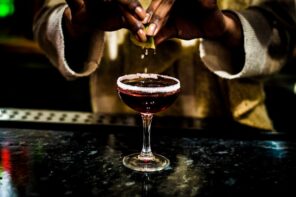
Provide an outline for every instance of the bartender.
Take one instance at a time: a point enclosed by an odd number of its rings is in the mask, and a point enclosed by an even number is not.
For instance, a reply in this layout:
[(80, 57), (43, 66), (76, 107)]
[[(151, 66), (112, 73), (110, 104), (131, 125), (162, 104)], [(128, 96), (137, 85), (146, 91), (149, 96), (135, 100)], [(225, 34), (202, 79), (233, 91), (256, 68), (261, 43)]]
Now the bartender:
[[(90, 77), (90, 86), (92, 109), (95, 113), (121, 113), (131, 114), (136, 113), (122, 104), (116, 92), (116, 79), (123, 74), (142, 72), (147, 68), (147, 72), (171, 75), (180, 79), (182, 86), (182, 92), (177, 101), (167, 110), (159, 115), (166, 115), (205, 119), (209, 118), (230, 121), (247, 126), (271, 131), (275, 130), (265, 105), (264, 78), (279, 72), (292, 54), (292, 50), (295, 44), (295, 1), (263, 1), (241, 10), (223, 10), (218, 6), (218, 2), (210, 0), (202, 1), (165, 1), (161, 0), (149, 2), (145, 1), (136, 1), (115, 0), (105, 1), (73, 0), (64, 1), (58, 0), (49, 0), (44, 3), (43, 8), (36, 14), (33, 29), (36, 40), (45, 52), (52, 63), (66, 79), (73, 80), (83, 77)], [(156, 46), (156, 51), (148, 53), (145, 58), (141, 58), (145, 50), (132, 42), (131, 35), (137, 38), (139, 42), (147, 43), (147, 36), (153, 36)]]

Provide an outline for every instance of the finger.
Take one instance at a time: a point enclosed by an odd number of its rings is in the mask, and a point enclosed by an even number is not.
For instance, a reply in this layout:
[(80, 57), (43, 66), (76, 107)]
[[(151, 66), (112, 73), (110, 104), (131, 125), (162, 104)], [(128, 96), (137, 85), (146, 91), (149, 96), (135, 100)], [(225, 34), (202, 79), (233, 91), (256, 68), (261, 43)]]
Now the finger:
[(166, 27), (160, 30), (154, 37), (154, 41), (156, 45), (157, 45), (168, 39), (177, 37), (177, 35), (176, 28), (175, 28), (172, 26), (168, 27)]
[(144, 20), (144, 19), (146, 16), (146, 12), (143, 8), (141, 4), (140, 4), (138, 0), (118, 0), (121, 4), (121, 6), (129, 11), (130, 13), (135, 14), (136, 17), (140, 20)]
[(148, 7), (147, 8), (146, 12), (147, 12), (145, 19), (142, 21), (144, 25), (145, 24), (149, 23), (149, 22), (152, 16), (155, 11), (159, 6), (162, 0), (152, 0)]
[(74, 13), (79, 11), (79, 10), (83, 9), (85, 5), (83, 0), (66, 0), (66, 2), (71, 10), (71, 12), (75, 12)]
[(125, 20), (124, 21), (128, 29), (129, 29), (135, 34), (136, 34), (140, 41), (145, 42), (147, 41), (146, 32), (145, 34), (144, 28), (145, 28), (141, 21), (137, 20), (133, 15), (128, 12), (123, 8), (122, 9), (122, 13)]
[(150, 36), (155, 36), (160, 29), (165, 23), (167, 20), (169, 16), (169, 13), (174, 3), (174, 0), (168, 0), (166, 1), (162, 1), (156, 9), (152, 16), (150, 20), (150, 24), (147, 29), (146, 33)]
[(163, 0), (151, 0), (151, 2), (149, 6), (146, 11), (148, 13), (149, 13), (153, 14), (159, 6)]

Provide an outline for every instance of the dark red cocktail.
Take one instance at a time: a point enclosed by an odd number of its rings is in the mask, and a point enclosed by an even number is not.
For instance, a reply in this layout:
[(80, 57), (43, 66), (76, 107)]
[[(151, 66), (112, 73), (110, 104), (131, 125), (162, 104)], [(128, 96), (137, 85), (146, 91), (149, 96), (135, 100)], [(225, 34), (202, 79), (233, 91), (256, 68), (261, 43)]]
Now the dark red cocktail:
[[(120, 82), (125, 86), (118, 86), (118, 92), (122, 101), (130, 107), (136, 111), (143, 113), (156, 113), (164, 110), (170, 106), (174, 102), (178, 95), (180, 91), (179, 82), (174, 79), (157, 75), (159, 76), (152, 75), (152, 77), (147, 74), (140, 76), (135, 76), (139, 78), (125, 79)], [(128, 86), (136, 87), (138, 88), (128, 88)]]

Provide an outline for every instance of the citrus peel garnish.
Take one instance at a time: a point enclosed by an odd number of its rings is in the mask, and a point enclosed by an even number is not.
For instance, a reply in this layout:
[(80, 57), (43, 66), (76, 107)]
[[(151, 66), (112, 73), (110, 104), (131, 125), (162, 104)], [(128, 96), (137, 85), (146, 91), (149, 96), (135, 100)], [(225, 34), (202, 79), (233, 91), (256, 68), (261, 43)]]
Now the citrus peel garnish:
[(132, 42), (133, 43), (138, 46), (144, 48), (150, 49), (154, 49), (156, 48), (154, 40), (154, 37), (153, 36), (149, 36), (147, 37), (147, 41), (145, 42), (138, 41), (136, 37), (135, 36), (131, 34), (130, 38)]

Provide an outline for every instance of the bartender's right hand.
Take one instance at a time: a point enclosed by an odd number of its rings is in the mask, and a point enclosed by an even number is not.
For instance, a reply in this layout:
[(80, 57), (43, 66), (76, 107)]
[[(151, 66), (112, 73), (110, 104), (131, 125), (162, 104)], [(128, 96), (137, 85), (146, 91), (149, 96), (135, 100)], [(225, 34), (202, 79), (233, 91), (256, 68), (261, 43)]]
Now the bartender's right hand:
[(141, 5), (138, 0), (66, 0), (69, 7), (65, 9), (64, 16), (64, 23), (68, 32), (68, 34), (74, 37), (82, 34), (85, 32), (89, 32), (97, 30), (106, 31), (114, 31), (122, 28), (126, 28), (130, 30), (142, 41), (146, 41), (145, 27), (142, 22), (146, 16), (146, 12)]
[(150, 5), (147, 11), (151, 17), (148, 23), (149, 25), (146, 32), (148, 36), (154, 36), (155, 43), (158, 44), (170, 38), (178, 38), (188, 40), (199, 38), (209, 39), (222, 42), (225, 45), (232, 48), (242, 47), (242, 31), (240, 22), (237, 17), (233, 12), (225, 12), (220, 9), (219, 8), (217, 0), (191, 0), (187, 1), (183, 0), (153, 0)]

